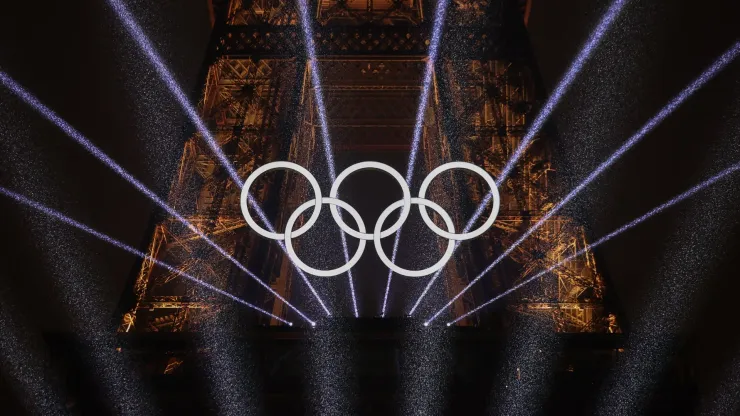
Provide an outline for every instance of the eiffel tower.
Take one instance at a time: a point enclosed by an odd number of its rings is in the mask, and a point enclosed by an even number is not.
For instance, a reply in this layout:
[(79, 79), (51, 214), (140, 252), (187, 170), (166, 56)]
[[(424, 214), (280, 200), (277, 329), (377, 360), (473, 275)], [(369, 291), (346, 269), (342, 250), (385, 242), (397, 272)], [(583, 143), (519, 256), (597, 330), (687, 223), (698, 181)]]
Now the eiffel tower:
[[(321, 155), (318, 110), (310, 72), (319, 68), (338, 170), (360, 160), (378, 160), (405, 171), (429, 51), (435, 3), (422, 0), (321, 0), (309, 2), (317, 60), (307, 59), (296, 2), (281, 0), (213, 0), (209, 2), (213, 31), (198, 96), (198, 111), (243, 179), (264, 163), (286, 159), (315, 171), (326, 169)], [(525, 32), (530, 1), (450, 0), (424, 121), (418, 172), (429, 171), (444, 162), (461, 159), (482, 167), (496, 179), (546, 97)], [(187, 140), (169, 193), (169, 204), (287, 299), (308, 307), (314, 300), (279, 246), (249, 231), (239, 208), (240, 186), (234, 183), (197, 133)], [(554, 134), (548, 126), (536, 138), (501, 189), (501, 209), (493, 228), (473, 243), (463, 245), (445, 271), (426, 307), (437, 307), (454, 295), (558, 201), (549, 144)], [(502, 313), (474, 315), (459, 322), (463, 326), (490, 325), (510, 313), (531, 315), (551, 321), (556, 332), (620, 332), (615, 316), (608, 306), (605, 284), (591, 252), (559, 268), (511, 296)], [(218, 310), (218, 301), (183, 281), (177, 273), (161, 270), (144, 260), (123, 300), (119, 332), (186, 332)], [(204, 250), (199, 237), (172, 218), (156, 219), (148, 246), (149, 255), (178, 267), (284, 318), (291, 312), (215, 251)], [(588, 245), (584, 227), (566, 216), (553, 216), (503, 263), (451, 307), (454, 317)], [(296, 207), (312, 196), (305, 183), (277, 175), (251, 189), (279, 230)], [(387, 270), (376, 258), (362, 259), (354, 275), (361, 316), (378, 316)], [(478, 205), (486, 191), (482, 182), (450, 177), (433, 186), (431, 195), (447, 195), (469, 207)], [(318, 292), (327, 296), (336, 315), (350, 315), (349, 286), (344, 278), (329, 286), (316, 283)], [(395, 277), (388, 315), (404, 315), (409, 306), (402, 293), (419, 293), (420, 285)], [(465, 224), (465, 212), (447, 205), (458, 227)], [(388, 206), (395, 199), (375, 196), (366, 205)], [(255, 323), (279, 326), (277, 320), (254, 315)], [(431, 245), (441, 253), (445, 241)]]
[[(259, 166), (282, 156), (304, 166), (316, 166), (319, 131), (316, 101), (309, 75), (315, 65), (320, 66), (331, 134), (338, 162), (371, 157), (395, 165), (402, 165), (409, 148), (431, 33), (433, 4), (415, 1), (323, 1), (312, 3), (318, 61), (306, 61), (297, 8), (291, 1), (235, 1), (210, 3), (214, 27), (198, 109), (243, 178)], [(524, 25), (529, 9), (529, 2), (451, 1), (440, 56), (435, 65), (433, 91), (427, 104), (423, 135), (424, 165), (429, 171), (442, 161), (463, 160), (477, 164), (496, 177), (519, 142), (544, 96), (528, 44)], [(229, 181), (224, 170), (196, 133), (186, 142), (169, 198), (170, 204), (244, 264), (260, 271), (269, 284), (287, 299), (299, 298), (295, 273), (283, 251), (250, 235), (238, 209), (239, 187)], [(481, 243), (465, 247), (445, 269), (444, 296), (456, 295), (484, 264), (511, 243), (553, 205), (553, 176), (547, 130), (538, 137), (501, 190), (501, 211), (493, 229)], [(618, 331), (615, 316), (604, 311), (605, 286), (591, 253), (554, 271), (516, 296), (509, 309), (552, 319), (560, 332)], [(119, 331), (184, 331), (194, 319), (215, 309), (208, 298), (185, 286), (176, 273), (160, 271), (144, 260), (132, 287), (132, 294)], [(507, 288), (587, 245), (583, 228), (567, 217), (553, 217), (519, 247), (507, 262), (452, 306), (456, 316), (469, 310), (490, 293)], [(261, 290), (248, 282), (218, 253), (200, 251), (197, 236), (169, 218), (155, 225), (148, 252), (186, 272), (196, 269), (212, 283), (258, 303), (283, 318), (288, 312), (284, 304), (252, 294)], [(293, 181), (261, 183), (256, 197), (277, 213), (279, 227), (309, 193)], [(486, 190), (470, 181), (454, 188), (454, 194), (476, 205)], [(363, 269), (373, 276), (383, 275), (379, 265), (365, 262)], [(358, 284), (360, 293), (381, 292), (377, 287)], [(477, 325), (485, 317), (462, 320), (462, 325)]]
[[(426, 103), (420, 103), (430, 49), (436, 2), (423, 0), (308, 0), (316, 59), (308, 56), (297, 2), (286, 0), (209, 0), (212, 36), (195, 101), (200, 115), (243, 180), (266, 162), (290, 160), (315, 174), (326, 195), (331, 183), (323, 150), (320, 108), (312, 75), (318, 71), (336, 172), (358, 161), (379, 161), (405, 173), (419, 108), (423, 105), (423, 127), (411, 191), (415, 195), (425, 174), (448, 161), (469, 161), (497, 178), (547, 98), (530, 47), (526, 27), (530, 1), (450, 0)], [(325, 316), (316, 299), (322, 297), (337, 323), (358, 341), (351, 357), (363, 387), (362, 414), (389, 414), (397, 407), (398, 383), (404, 376), (397, 358), (408, 353), (405, 342), (409, 328), (445, 304), (560, 200), (551, 158), (552, 126), (545, 125), (505, 181), (498, 184), (502, 204), (493, 227), (481, 236), (461, 245), (411, 320), (405, 317), (429, 279), (392, 276), (386, 310), (382, 309), (389, 270), (370, 252), (353, 269), (353, 293), (346, 275), (329, 278), (308, 277), (319, 296), (315, 296), (279, 245), (249, 230), (240, 210), (240, 189), (197, 132), (187, 137), (167, 202), (278, 294), (317, 320)], [(197, 375), (211, 334), (232, 323), (234, 345), (246, 346), (258, 366), (270, 414), (306, 414), (305, 398), (309, 391), (299, 369), (306, 366), (305, 348), (313, 331), (302, 328), (286, 328), (280, 320), (239, 307), (145, 260), (137, 267), (117, 314), (120, 345), (151, 378), (158, 396), (174, 415), (210, 408)], [(519, 323), (535, 321), (569, 346), (552, 352), (558, 359), (555, 409), (572, 409), (574, 394), (587, 394), (597, 383), (596, 374), (613, 360), (623, 344), (615, 309), (593, 253), (587, 252), (504, 298), (501, 302), (459, 321), (451, 333), (458, 340), (455, 376), (450, 392), (450, 405), (468, 415), (482, 412), (491, 376), (488, 370), (512, 341), (501, 336)], [(175, 219), (155, 217), (146, 250), (152, 256), (291, 322), (296, 314)], [(588, 246), (585, 228), (567, 216), (555, 215), (451, 306), (448, 317), (456, 317)], [(288, 217), (313, 194), (306, 181), (286, 172), (265, 174), (250, 190), (277, 230), (284, 230)], [(457, 172), (434, 179), (427, 196), (451, 214), (459, 231), (488, 191), (483, 181)], [(402, 194), (393, 182), (373, 172), (343, 184), (340, 195), (366, 218), (374, 218)], [(448, 242), (413, 228), (413, 212), (401, 233), (397, 264), (409, 268), (413, 261), (428, 265), (438, 260)], [(295, 241), (299, 252), (311, 266), (341, 252), (336, 224), (319, 220), (315, 227), (330, 238), (311, 238), (310, 232)], [(351, 293), (356, 295), (359, 320), (354, 315)], [(389, 257), (393, 237), (384, 242)], [(358, 243), (348, 236), (350, 253)], [(520, 378), (518, 362), (513, 377)]]

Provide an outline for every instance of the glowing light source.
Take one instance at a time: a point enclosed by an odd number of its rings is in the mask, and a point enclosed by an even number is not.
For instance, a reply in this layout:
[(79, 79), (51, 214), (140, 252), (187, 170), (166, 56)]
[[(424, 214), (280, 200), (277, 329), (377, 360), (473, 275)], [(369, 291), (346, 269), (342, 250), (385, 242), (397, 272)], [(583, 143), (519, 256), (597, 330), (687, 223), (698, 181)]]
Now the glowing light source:
[[(478, 311), (544, 275), (551, 272), (559, 267), (575, 258), (584, 254), (652, 217), (692, 196), (731, 174), (740, 170), (740, 163), (736, 163), (710, 178), (691, 188), (687, 191), (662, 204), (636, 219), (620, 227), (614, 231), (594, 242), (549, 268), (530, 277), (472, 310), (449, 322), (447, 326), (451, 325)], [(429, 324), (436, 316), (424, 323)]]
[[(434, 66), (437, 59), (442, 31), (444, 26), (445, 18), (447, 10), (449, 4), (449, 0), (439, 0), (437, 3), (433, 20), (432, 34), (429, 49), (429, 55), (426, 64), (420, 97), (419, 106), (417, 110), (406, 176), (406, 182), (410, 185), (413, 175), (416, 158), (418, 152), (423, 130), (423, 126), (426, 104), (428, 101), (434, 73)], [(381, 313), (381, 317), (385, 317), (392, 278), (393, 271), (391, 268), (388, 275)], [(396, 232), (391, 258), (391, 262), (395, 263), (400, 237), (401, 229)]]
[[(314, 91), (324, 152), (327, 163), (330, 177), (333, 183), (336, 178), (336, 170), (334, 162), (326, 115), (326, 109), (323, 99), (323, 94), (315, 47), (310, 15), (307, 0), (298, 0), (299, 11), (306, 52), (310, 64), (313, 64), (310, 70), (311, 80), (314, 87)], [(354, 315), (359, 318), (359, 314), (351, 269), (347, 270)], [(345, 234), (342, 230), (340, 234), (344, 257), (346, 262), (349, 262), (349, 252)], [(341, 218), (341, 213), (336, 214)]]
[(309, 318), (234, 258), (222, 248), (210, 239), (196, 227), (144, 185), (73, 127), (2, 71), (0, 71), (0, 82), (49, 121), (55, 125), (97, 159), (102, 162), (173, 217), (178, 220), (240, 269), (256, 281), (263, 287), (307, 321), (312, 322)]
[(428, 321), (433, 321), (502, 260), (510, 254), (526, 239), (602, 173), (656, 127), (694, 93), (737, 57), (740, 52), (740, 42), (737, 42), (721, 56), (695, 80), (685, 88), (665, 106), (638, 131), (608, 158), (603, 162), (583, 181), (517, 240), (508, 248), (481, 273), (475, 278), (461, 291), (456, 295), (441, 309), (434, 314)]
[[(239, 303), (288, 325), (293, 326), (292, 322), (286, 320), (239, 298), (229, 293), (178, 269), (168, 264), (158, 260), (128, 245), (72, 219), (59, 212), (5, 188), (0, 187), (0, 194), (10, 198), (26, 206), (37, 210), (64, 223), (87, 233), (95, 237), (112, 245), (146, 260), (151, 261), (155, 264), (181, 276), (214, 292), (224, 296)], [(310, 324), (314, 324), (314, 322), (306, 318)]]
[[(551, 114), (576, 77), (581, 71), (585, 63), (591, 56), (605, 34), (619, 15), (623, 8), (629, 0), (615, 0), (597, 25), (594, 31), (566, 72), (564, 77), (560, 81), (533, 122), (503, 169), (497, 181), (497, 185), (502, 186), (509, 174)], [(488, 193), (478, 206), (472, 217), (466, 225), (463, 232), (467, 233), (482, 214), (494, 195)], [(434, 274), (408, 313), (412, 315), (437, 279), (443, 273), (443, 269)], [(459, 241), (454, 248), (457, 249), (461, 243)]]
[[(242, 182), (235, 168), (221, 149), (218, 143), (199, 116), (196, 109), (191, 105), (186, 95), (176, 81), (160, 56), (133, 16), (121, 0), (108, 0), (109, 4), (139, 46), (153, 65), (156, 71), (167, 87), (174, 96), (216, 157), (228, 172), (235, 184), (241, 186)], [(328, 316), (331, 316), (330, 312), (306, 276), (300, 269), (295, 268), (299, 274)], [(250, 194), (247, 202), (256, 210), (257, 214), (270, 231), (274, 232), (274, 227)], [(286, 251), (284, 243), (278, 242), (284, 252)]]

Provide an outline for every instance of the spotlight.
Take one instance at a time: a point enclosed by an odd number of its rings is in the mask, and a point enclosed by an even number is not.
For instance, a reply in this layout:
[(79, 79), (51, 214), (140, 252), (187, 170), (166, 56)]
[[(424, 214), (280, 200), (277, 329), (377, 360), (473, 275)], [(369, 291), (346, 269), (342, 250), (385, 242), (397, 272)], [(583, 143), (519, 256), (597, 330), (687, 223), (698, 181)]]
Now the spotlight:
[[(440, 41), (443, 28), (449, 0), (439, 0), (436, 6), (433, 22), (432, 35), (429, 48), (429, 55), (425, 69), (419, 103), (417, 110), (406, 176), (406, 182), (410, 185), (413, 175), (416, 158), (418, 152), (423, 130), (423, 126), (426, 104), (428, 102), (434, 73), (434, 66), (437, 59)], [(381, 317), (385, 317), (388, 297), (392, 279), (393, 271), (389, 270), (382, 308)], [(391, 261), (395, 263), (401, 231), (400, 228), (396, 233), (392, 252)]]
[[(214, 292), (218, 293), (248, 307), (273, 318), (279, 321), (292, 326), (291, 322), (284, 319), (239, 298), (227, 292), (201, 280), (187, 273), (183, 272), (168, 264), (158, 260), (128, 245), (72, 219), (59, 212), (7, 189), (0, 187), (0, 194), (10, 198), (26, 206), (37, 210), (66, 224), (92, 235), (97, 238), (143, 259), (151, 261), (155, 264), (181, 276)], [(315, 325), (316, 323), (306, 318), (310, 323)]]
[(737, 42), (696, 79), (684, 89), (665, 106), (636, 133), (607, 159), (601, 164), (581, 183), (551, 209), (500, 256), (487, 267), (462, 290), (456, 295), (441, 309), (434, 314), (430, 320), (434, 320), (487, 273), (491, 270), (502, 260), (513, 252), (518, 246), (587, 186), (656, 127), (694, 93), (710, 80), (727, 65), (735, 59), (740, 52), (740, 42)]
[[(313, 65), (310, 69), (312, 83), (313, 83), (321, 133), (325, 157), (328, 165), (329, 176), (333, 182), (336, 178), (336, 172), (326, 115), (326, 108), (324, 104), (317, 57), (315, 49), (313, 30), (312, 31), (310, 14), (308, 8), (307, 0), (297, 0), (298, 3), (307, 56), (309, 61)], [(353, 281), (352, 271), (347, 270), (354, 313), (355, 317), (359, 317), (357, 302)], [(344, 231), (340, 231), (343, 253), (345, 261), (349, 262), (349, 252)]]

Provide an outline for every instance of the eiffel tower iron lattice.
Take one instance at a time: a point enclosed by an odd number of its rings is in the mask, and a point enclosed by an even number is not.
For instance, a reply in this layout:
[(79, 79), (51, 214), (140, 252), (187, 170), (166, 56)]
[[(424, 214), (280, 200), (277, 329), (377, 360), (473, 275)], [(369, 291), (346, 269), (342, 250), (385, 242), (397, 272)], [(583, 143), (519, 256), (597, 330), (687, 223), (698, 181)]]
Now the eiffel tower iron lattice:
[[(345, 167), (358, 160), (378, 160), (399, 167), (408, 154), (429, 46), (434, 3), (416, 0), (310, 1), (317, 61), (308, 63), (295, 2), (267, 0), (211, 0), (213, 32), (197, 100), (199, 113), (242, 178), (270, 161), (287, 160), (317, 172), (326, 167), (321, 158), (316, 100), (309, 75), (315, 64), (319, 67), (336, 162)], [(535, 66), (522, 17), (530, 10), (528, 1), (451, 0), (424, 121), (419, 170), (428, 172), (445, 162), (461, 160), (478, 165), (497, 178), (544, 100), (544, 91)], [(240, 213), (240, 190), (196, 133), (186, 141), (167, 203), (186, 215), (188, 220), (244, 264), (258, 272), (273, 289), (292, 302), (310, 304), (285, 252), (250, 231)], [(547, 212), (556, 200), (549, 144), (554, 134), (546, 125), (504, 183), (498, 184), (501, 195), (500, 212), (492, 228), (473, 242), (463, 245), (446, 267), (435, 294), (426, 300), (433, 309), (462, 289), (477, 272)], [(457, 325), (484, 325), (509, 313), (531, 315), (551, 321), (557, 332), (619, 332), (615, 316), (608, 307), (606, 286), (592, 252), (544, 276), (508, 301), (504, 312), (466, 318)], [(155, 269), (150, 261), (143, 261), (121, 305), (120, 332), (180, 332), (190, 330), (219, 312), (219, 301), (183, 282), (177, 274)], [(588, 245), (585, 229), (570, 217), (555, 215), (514, 252), (504, 264), (451, 307), (454, 317), (473, 309), (489, 293), (513, 286), (534, 271), (548, 268)], [(150, 256), (209, 279), (208, 283), (224, 288), (283, 318), (289, 313), (285, 306), (242, 277), (230, 263), (202, 246), (197, 235), (168, 218), (155, 223), (147, 251)], [(310, 186), (282, 175), (255, 182), (251, 191), (281, 231), (291, 213), (310, 197)], [(442, 175), (429, 186), (429, 197), (451, 213), (458, 230), (467, 220), (457, 206), (443, 206), (439, 194), (475, 207), (485, 195), (486, 185), (474, 179)], [(361, 315), (375, 315), (383, 293), (385, 270), (378, 261), (358, 265), (358, 297), (364, 300)], [(333, 293), (333, 310), (348, 312), (348, 288), (323, 286), (318, 290)], [(390, 316), (404, 314), (408, 307), (398, 296), (389, 305)], [(420, 291), (420, 286), (395, 280), (393, 292)], [(438, 259), (446, 245), (443, 239), (430, 245)], [(280, 326), (280, 321), (254, 316), (255, 323)]]

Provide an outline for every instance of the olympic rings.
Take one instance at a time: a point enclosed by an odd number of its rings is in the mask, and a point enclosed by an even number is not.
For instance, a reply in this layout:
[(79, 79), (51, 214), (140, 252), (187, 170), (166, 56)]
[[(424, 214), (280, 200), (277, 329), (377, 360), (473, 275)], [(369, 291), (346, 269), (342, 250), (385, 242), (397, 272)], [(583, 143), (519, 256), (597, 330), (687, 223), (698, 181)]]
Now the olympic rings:
[[(394, 233), (401, 228), (409, 215), (411, 202), (410, 191), (404, 179), (396, 170), (385, 164), (377, 162), (367, 161), (369, 162), (361, 162), (351, 166), (346, 169), (338, 175), (331, 189), (330, 194), (331, 198), (337, 198), (338, 189), (343, 180), (352, 173), (360, 170), (371, 169), (379, 170), (387, 173), (394, 177), (403, 191), (403, 207), (401, 215), (396, 223), (387, 230), (382, 231), (379, 238), (384, 238)], [(373, 240), (373, 234), (366, 234), (358, 233), (346, 225), (343, 221), (337, 210), (336, 206), (331, 205), (330, 208), (332, 215), (339, 226), (344, 232), (356, 238), (366, 240)]]
[(266, 164), (254, 171), (248, 178), (242, 188), (240, 199), (240, 204), (243, 215), (249, 226), (257, 233), (266, 238), (274, 240), (285, 240), (285, 234), (276, 233), (265, 230), (254, 221), (249, 213), (248, 204), (249, 189), (258, 176), (267, 171), (277, 169), (287, 169), (296, 171), (305, 177), (312, 186), (314, 193), (315, 208), (311, 216), (304, 226), (294, 232), (303, 233), (312, 227), (318, 219), (320, 212), (322, 201), (321, 191), (318, 182), (310, 172), (301, 166), (291, 162), (278, 161)]
[[(310, 200), (300, 206), (291, 214), (286, 223), (285, 240), (286, 250), (289, 256), (299, 268), (308, 273), (316, 276), (325, 277), (335, 276), (344, 273), (353, 267), (359, 260), (365, 250), (366, 241), (361, 239), (356, 253), (344, 266), (331, 270), (321, 270), (310, 267), (300, 260), (294, 250), (292, 244), (292, 238), (296, 236), (296, 232), (291, 232), (293, 226), (298, 217), (314, 203), (314, 200)], [(328, 198), (324, 197), (321, 202), (323, 204), (330, 204), (330, 206), (338, 205), (348, 211), (356, 221), (359, 227), (361, 232), (365, 232), (365, 226), (358, 212), (352, 206), (345, 202), (334, 198)]]
[(483, 169), (473, 164), (462, 162), (450, 162), (436, 168), (429, 173), (422, 183), (419, 194), (419, 198), (424, 199), (428, 187), (433, 179), (440, 174), (445, 171), (453, 169), (464, 169), (469, 170), (481, 176), (488, 185), (493, 195), (492, 204), (492, 211), (487, 221), (474, 231), (461, 234), (457, 234), (446, 232), (438, 227), (431, 220), (424, 205), (420, 204), (419, 208), (424, 222), (433, 232), (442, 237), (459, 241), (472, 239), (482, 234), (490, 228), (494, 222), (499, 210), (500, 200), (500, 196), (496, 184), (488, 173)]
[[(400, 206), (405, 201), (397, 201), (389, 206), (386, 210), (381, 213), (375, 227), (374, 234), (374, 242), (377, 254), (385, 265), (398, 274), (410, 277), (419, 277), (434, 273), (444, 267), (453, 254), (455, 248), (453, 239), (449, 239), (447, 250), (439, 261), (435, 264), (425, 269), (415, 271), (401, 268), (393, 263), (384, 253), (381, 243), (381, 237), (379, 231), (388, 215)], [(431, 201), (419, 198), (411, 198), (411, 203), (430, 207), (441, 215), (450, 232), (454, 232), (454, 225), (449, 215), (443, 208)]]
[[(290, 162), (271, 162), (257, 169), (248, 178), (241, 190), (240, 205), (243, 215), (249, 226), (262, 236), (274, 240), (285, 240), (286, 252), (298, 268), (313, 275), (327, 277), (339, 275), (349, 270), (358, 262), (364, 251), (367, 240), (373, 240), (375, 248), (382, 262), (394, 272), (400, 275), (411, 277), (417, 277), (431, 274), (442, 269), (452, 256), (455, 246), (454, 241), (468, 240), (479, 236), (491, 227), (498, 214), (500, 203), (500, 196), (494, 181), (484, 169), (466, 162), (451, 162), (440, 166), (430, 172), (422, 183), (418, 197), (412, 199), (407, 183), (398, 172), (386, 164), (368, 161), (352, 165), (338, 175), (330, 190), (330, 197), (323, 197), (317, 180), (307, 169)], [(455, 234), (453, 220), (446, 211), (437, 204), (424, 198), (432, 180), (442, 173), (452, 169), (466, 169), (481, 176), (491, 189), (492, 199), (492, 210), (487, 220), (476, 230), (467, 233)], [(249, 189), (259, 175), (273, 169), (286, 169), (293, 170), (307, 178), (314, 192), (314, 198), (302, 204), (288, 217), (285, 233), (269, 232), (255, 223), (249, 211)], [(418, 205), (424, 222), (434, 233), (449, 240), (447, 249), (440, 260), (430, 267), (420, 270), (409, 270), (396, 266), (382, 251), (381, 240), (393, 234), (401, 228), (408, 217), (412, 203)], [(321, 270), (310, 267), (297, 257), (291, 240), (307, 232), (316, 222), (323, 204), (328, 204), (333, 218), (342, 231), (360, 240), (357, 251), (345, 265), (331, 270)], [(402, 190), (403, 198), (393, 203), (382, 212), (376, 223), (372, 234), (367, 233), (361, 217), (353, 207), (337, 198), (340, 184), (351, 174), (364, 169), (379, 170), (392, 176), (398, 183)], [(336, 206), (346, 209), (358, 225), (359, 231), (352, 228), (343, 221)], [(299, 216), (312, 206), (315, 207), (307, 222), (297, 230), (292, 229)], [(448, 230), (442, 230), (429, 217), (426, 207), (431, 208), (441, 216)], [(388, 216), (398, 208), (402, 208), (399, 219), (387, 229), (381, 229)]]

